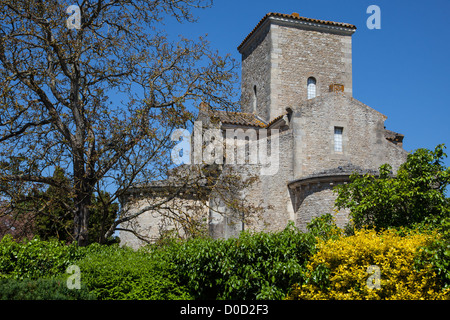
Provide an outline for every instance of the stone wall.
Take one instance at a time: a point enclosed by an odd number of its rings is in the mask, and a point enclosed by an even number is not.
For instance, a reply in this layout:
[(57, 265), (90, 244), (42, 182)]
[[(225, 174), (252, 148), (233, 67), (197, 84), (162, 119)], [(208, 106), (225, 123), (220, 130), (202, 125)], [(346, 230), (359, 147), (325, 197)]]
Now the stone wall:
[[(376, 169), (384, 163), (390, 163), (396, 172), (399, 165), (406, 160), (407, 152), (400, 146), (386, 140), (384, 134), (384, 122), (387, 117), (343, 93), (330, 92), (306, 101), (294, 110), (293, 119), (295, 145), (294, 149), (294, 180), (328, 169), (351, 164), (366, 169)], [(343, 127), (343, 152), (334, 152), (334, 127)]]
[(253, 87), (257, 86), (257, 113), (262, 119), (269, 121), (283, 113), (286, 108), (298, 105), (299, 101), (304, 101), (307, 97), (307, 80), (310, 76), (317, 80), (317, 95), (327, 92), (329, 85), (336, 83), (343, 84), (345, 93), (352, 96), (352, 50), (351, 33), (342, 33), (335, 31), (315, 29), (293, 22), (289, 23), (270, 19), (252, 37), (248, 42), (242, 52), (242, 107), (244, 112), (253, 112)]
[(259, 218), (252, 221), (247, 226), (247, 228), (255, 231), (274, 231), (284, 229), (290, 220), (294, 221), (294, 210), (292, 204), (291, 196), (287, 187), (293, 176), (292, 171), (292, 159), (293, 141), (292, 130), (287, 130), (280, 133), (277, 138), (279, 142), (279, 164), (278, 171), (273, 175), (263, 175), (259, 176), (259, 181), (252, 186), (246, 193), (249, 200), (256, 204), (259, 204), (263, 209)]
[[(269, 231), (282, 230), (287, 224), (289, 220), (294, 220), (294, 212), (289, 191), (287, 187), (288, 182), (292, 180), (292, 151), (293, 147), (292, 130), (285, 130), (276, 135), (268, 137), (267, 150), (268, 155), (276, 148), (272, 144), (272, 139), (278, 139), (278, 161), (275, 171), (270, 170), (269, 174), (265, 174), (262, 170), (261, 160), (258, 156), (258, 164), (236, 165), (228, 165), (230, 169), (239, 173), (243, 178), (254, 177), (258, 177), (249, 187), (241, 191), (239, 195), (246, 203), (250, 207), (255, 208), (255, 212), (246, 221), (243, 225), (239, 220), (235, 213), (228, 209), (224, 203), (213, 194), (210, 203), (210, 207), (213, 208), (210, 212), (210, 234), (215, 238), (227, 238), (237, 236), (242, 229), (256, 231)], [(270, 163), (271, 168), (275, 168), (275, 163)], [(228, 174), (225, 167), (224, 174)], [(264, 143), (265, 139), (260, 142)]]
[[(143, 194), (139, 199), (128, 199), (124, 211), (128, 215), (132, 215), (153, 204), (161, 204), (159, 209), (144, 212), (136, 218), (127, 222), (122, 224), (120, 228), (132, 230), (134, 232), (120, 231), (120, 245), (125, 245), (130, 247), (136, 249), (147, 243), (146, 241), (153, 242), (159, 239), (165, 234), (169, 232), (177, 232), (184, 237), (186, 233), (181, 224), (176, 222), (177, 219), (186, 219), (188, 218), (196, 220), (199, 224), (204, 224), (205, 231), (207, 229), (209, 210), (203, 201), (197, 200), (190, 197), (178, 197), (170, 201), (165, 202), (167, 198)], [(145, 239), (145, 241), (136, 236), (133, 232)]]
[(328, 213), (333, 214), (336, 223), (338, 227), (343, 228), (348, 222), (348, 210), (343, 210), (337, 211), (334, 206), (336, 195), (333, 191), (333, 189), (336, 183), (330, 182), (319, 182), (301, 187), (297, 195), (299, 203), (299, 207), (296, 213), (295, 225), (302, 231), (306, 231), (306, 226), (315, 218)]
[(273, 98), (277, 100), (278, 114), (287, 107), (294, 107), (298, 105), (299, 101), (305, 101), (307, 98), (307, 79), (313, 76), (316, 80), (316, 92), (318, 96), (324, 93), (328, 92), (328, 86), (335, 83), (344, 84), (344, 92), (352, 97), (352, 75), (351, 36), (284, 26), (280, 25), (274, 33), (272, 42), (277, 45), (278, 53), (274, 59), (277, 66), (276, 71), (277, 77), (271, 81), (280, 82), (277, 93)]
[[(264, 120), (269, 122), (270, 114), (270, 101), (271, 71), (272, 67), (270, 51), (272, 46), (271, 42), (270, 25), (265, 28), (260, 30), (260, 32), (255, 36), (254, 43), (242, 57), (242, 72), (241, 76), (242, 80), (241, 87), (241, 111), (250, 113), (254, 112)], [(256, 101), (257, 107), (254, 111), (254, 88), (256, 85), (257, 103)]]
[[(384, 123), (386, 116), (343, 93), (330, 92), (306, 101), (294, 109), (288, 126), (277, 135), (269, 138), (268, 150), (272, 150), (272, 139), (278, 138), (278, 170), (269, 175), (262, 174), (260, 163), (256, 165), (226, 164), (230, 168), (243, 177), (257, 176), (258, 180), (247, 188), (233, 194), (230, 198), (242, 199), (249, 205), (263, 209), (242, 224), (241, 218), (212, 193), (208, 207), (204, 207), (199, 211), (191, 208), (200, 204), (191, 199), (175, 199), (171, 204), (186, 214), (200, 215), (209, 226), (210, 235), (216, 238), (236, 237), (242, 229), (257, 231), (271, 231), (282, 230), (289, 221), (295, 221), (296, 226), (306, 231), (306, 225), (314, 218), (326, 213), (334, 213), (338, 226), (343, 227), (348, 221), (348, 211), (334, 212), (334, 202), (336, 197), (331, 188), (343, 180), (338, 178), (304, 183), (299, 187), (289, 188), (295, 181), (327, 176), (322, 172), (330, 172), (337, 168), (350, 168), (347, 177), (353, 167), (374, 171), (382, 164), (390, 162), (395, 172), (406, 159), (408, 153), (400, 146), (386, 140), (385, 135)], [(149, 237), (157, 237), (161, 230), (168, 230), (177, 226), (171, 226), (161, 212), (155, 211), (141, 216), (135, 223), (136, 230), (145, 230)], [(343, 127), (343, 152), (334, 152), (334, 126)], [(136, 247), (140, 242), (136, 239), (132, 240), (124, 233), (123, 243)], [(148, 203), (141, 200), (132, 205), (133, 210), (138, 210)], [(247, 131), (243, 131), (242, 139), (249, 136)], [(224, 136), (225, 145), (232, 143)], [(251, 149), (246, 148), (247, 160)], [(224, 168), (224, 175), (230, 173)]]

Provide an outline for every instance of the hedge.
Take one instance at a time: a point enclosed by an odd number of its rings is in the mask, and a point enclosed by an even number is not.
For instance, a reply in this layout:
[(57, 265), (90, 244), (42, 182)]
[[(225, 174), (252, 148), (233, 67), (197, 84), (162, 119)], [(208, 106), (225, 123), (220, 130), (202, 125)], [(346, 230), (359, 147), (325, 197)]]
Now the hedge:
[(287, 289), (293, 282), (303, 279), (306, 263), (315, 250), (316, 239), (311, 233), (302, 233), (290, 224), (284, 231), (269, 233), (255, 233), (243, 232), (239, 237), (226, 240), (197, 239), (186, 242), (178, 246), (172, 246), (165, 249), (165, 253), (177, 267), (176, 271), (181, 282), (188, 288), (195, 299), (241, 299), (245, 300), (262, 299), (280, 299), (284, 297)]
[[(361, 230), (350, 236), (346, 236), (333, 224), (331, 215), (325, 215), (313, 221), (308, 227), (308, 232), (302, 233), (291, 224), (282, 232), (258, 233), (243, 232), (238, 238), (214, 240), (206, 238), (184, 241), (168, 240), (162, 245), (151, 245), (136, 251), (116, 245), (106, 246), (94, 244), (84, 248), (55, 241), (42, 241), (38, 239), (18, 243), (5, 236), (0, 242), (0, 297), (7, 299), (134, 299), (168, 300), (177, 299), (237, 299), (241, 300), (266, 299), (327, 299), (435, 299), (448, 298), (449, 284), (449, 259), (448, 224), (441, 224), (441, 229), (405, 230), (401, 231), (389, 230), (378, 234), (373, 230)], [(81, 290), (68, 291), (65, 281), (70, 276), (65, 272), (69, 265), (77, 265), (81, 272)], [(379, 266), (381, 274), (380, 289), (369, 290), (367, 283), (369, 266)]]
[(11, 279), (0, 279), (0, 300), (92, 300), (96, 299), (96, 296), (88, 291), (84, 285), (78, 290), (71, 290), (67, 287), (64, 279), (40, 279), (34, 280), (30, 279), (20, 280), (9, 278)]
[(82, 283), (101, 300), (166, 300), (187, 299), (191, 298), (186, 288), (179, 284), (177, 275), (173, 271), (177, 268), (172, 262), (160, 255), (159, 256), (145, 249), (134, 251), (129, 248), (121, 248), (116, 245), (107, 247), (96, 245), (90, 247), (90, 252), (76, 264), (80, 267)]
[[(418, 263), (417, 258), (421, 256), (423, 251), (440, 236), (435, 233), (421, 233), (415, 230), (404, 230), (400, 232), (396, 230), (387, 230), (377, 234), (374, 230), (364, 230), (355, 231), (355, 235), (321, 242), (318, 246), (318, 252), (312, 257), (307, 266), (308, 272), (305, 282), (294, 285), (288, 299), (337, 299), (341, 300), (354, 299), (382, 299), (405, 300), (428, 299), (450, 299), (450, 289), (443, 289), (432, 263), (422, 261)], [(375, 286), (373, 272), (377, 268), (380, 272), (378, 286)]]
[(0, 279), (12, 278), (15, 279), (30, 279), (47, 278), (59, 275), (65, 272), (66, 268), (84, 255), (84, 252), (74, 244), (68, 245), (61, 241), (54, 240), (46, 241), (42, 241), (37, 237), (29, 241), (16, 242), (8, 235), (2, 238), (0, 242)]

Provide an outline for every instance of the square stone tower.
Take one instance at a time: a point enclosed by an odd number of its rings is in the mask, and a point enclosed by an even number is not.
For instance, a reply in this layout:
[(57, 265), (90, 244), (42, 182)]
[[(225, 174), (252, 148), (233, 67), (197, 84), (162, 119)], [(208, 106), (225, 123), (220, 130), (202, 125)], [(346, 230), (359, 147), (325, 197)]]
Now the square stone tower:
[(276, 13), (268, 13), (237, 48), (242, 55), (242, 111), (255, 114), (265, 121), (270, 122), (284, 112), (286, 108), (329, 91), (330, 85), (337, 84), (342, 85), (337, 89), (343, 89), (346, 94), (352, 96), (352, 35), (356, 29), (355, 25), (301, 17), (296, 12), (291, 15)]

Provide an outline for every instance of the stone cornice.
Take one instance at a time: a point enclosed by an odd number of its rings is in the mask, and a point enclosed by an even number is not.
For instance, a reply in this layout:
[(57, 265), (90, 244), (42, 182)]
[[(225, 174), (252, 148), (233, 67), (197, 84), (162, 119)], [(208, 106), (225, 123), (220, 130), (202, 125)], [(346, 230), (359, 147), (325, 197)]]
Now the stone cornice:
[(356, 31), (356, 27), (350, 24), (330, 21), (307, 18), (296, 15), (291, 15), (276, 13), (268, 13), (247, 36), (238, 47), (238, 51), (242, 54), (248, 50), (248, 45), (260, 37), (262, 31), (266, 29), (267, 25), (274, 24), (298, 28), (306, 30), (318, 31), (351, 36)]
[(333, 33), (338, 34), (351, 36), (356, 30), (338, 25), (318, 23), (319, 22), (306, 21), (300, 20), (281, 17), (273, 16), (275, 17), (269, 17), (269, 20), (278, 24), (291, 27), (301, 28), (300, 29), (317, 31)]

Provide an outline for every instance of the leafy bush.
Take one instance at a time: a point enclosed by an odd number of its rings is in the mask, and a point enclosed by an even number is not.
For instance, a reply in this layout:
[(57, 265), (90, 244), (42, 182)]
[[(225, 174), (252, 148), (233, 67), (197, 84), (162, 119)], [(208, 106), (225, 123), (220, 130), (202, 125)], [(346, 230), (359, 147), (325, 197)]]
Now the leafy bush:
[(105, 300), (165, 300), (188, 299), (190, 298), (186, 288), (179, 286), (176, 275), (173, 271), (176, 267), (173, 263), (167, 260), (164, 256), (156, 254), (151, 251), (145, 250), (134, 251), (128, 248), (121, 248), (115, 245), (109, 247), (96, 245), (92, 245), (86, 249), (86, 256), (76, 263), (80, 267), (81, 275), (81, 281), (88, 289), (100, 299)]
[(444, 288), (450, 288), (450, 217), (439, 219), (439, 224), (435, 222), (430, 222), (431, 225), (439, 225), (438, 229), (440, 236), (432, 242), (423, 248), (420, 255), (416, 259), (416, 264), (419, 268), (421, 266), (426, 262), (431, 264), (441, 284)]
[[(431, 222), (420, 231), (406, 229), (385, 231), (377, 234), (375, 230), (356, 230), (354, 236), (344, 237), (334, 223), (332, 215), (328, 214), (315, 219), (308, 225), (309, 233), (302, 233), (291, 224), (283, 231), (270, 233), (255, 233), (243, 232), (240, 237), (226, 240), (198, 239), (183, 241), (167, 241), (163, 244), (149, 246), (136, 251), (116, 245), (106, 246), (95, 244), (83, 248), (56, 241), (41, 241), (37, 239), (17, 244), (8, 236), (0, 240), (0, 299), (148, 299), (152, 300), (201, 299), (282, 299), (293, 282), (297, 283), (289, 295), (290, 299), (437, 299), (449, 297), (450, 287), (449, 258), (449, 219), (440, 220), (442, 225), (437, 231)], [(82, 290), (68, 290), (65, 280), (70, 276), (65, 273), (67, 267), (73, 264), (80, 266)], [(381, 269), (381, 289), (372, 291), (367, 285), (367, 266), (376, 265)]]
[(0, 242), (0, 278), (28, 279), (48, 278), (65, 272), (66, 268), (82, 256), (82, 253), (75, 244), (71, 245), (67, 245), (60, 241), (55, 240), (47, 241), (42, 241), (38, 238), (20, 243), (16, 242), (9, 236), (4, 236)]
[(8, 279), (0, 279), (0, 300), (90, 300), (95, 299), (94, 295), (89, 293), (84, 287), (78, 290), (69, 290), (64, 280), (60, 279), (44, 279), (32, 280), (28, 279), (24, 280)]
[(307, 260), (315, 250), (316, 236), (328, 239), (337, 233), (337, 229), (331, 220), (331, 214), (316, 220), (310, 225), (312, 233), (302, 233), (290, 224), (284, 231), (272, 233), (255, 233), (243, 232), (239, 238), (215, 240), (202, 238), (185, 241), (168, 241), (162, 245), (145, 247), (137, 251), (116, 246), (106, 247), (92, 245), (83, 249), (86, 256), (77, 263), (81, 270), (82, 280), (86, 287), (100, 299), (272, 299), (282, 299), (286, 290), (292, 283), (303, 279)]
[(307, 226), (308, 231), (314, 236), (322, 240), (335, 239), (342, 235), (342, 229), (338, 228), (335, 222), (334, 218), (332, 214), (328, 213), (318, 217), (314, 218)]
[(428, 220), (448, 214), (449, 202), (445, 195), (446, 189), (450, 182), (450, 168), (445, 167), (443, 160), (447, 156), (444, 152), (445, 145), (438, 145), (435, 150), (419, 149), (413, 153), (409, 154), (406, 162), (400, 166), (396, 176), (392, 176), (392, 168), (388, 165), (383, 165), (379, 168), (380, 176), (354, 174), (350, 177), (351, 183), (335, 186), (338, 194), (335, 205), (339, 208), (349, 208), (351, 217), (355, 227), (360, 228), (367, 226), (373, 227), (379, 230), (391, 227), (410, 227)]
[[(318, 245), (318, 251), (311, 259), (307, 266), (308, 271), (306, 281), (293, 286), (293, 290), (287, 298), (292, 299), (442, 299), (450, 297), (450, 289), (443, 289), (431, 264), (425, 262), (420, 266), (414, 263), (416, 257), (421, 254), (423, 247), (431, 243), (436, 234), (428, 234), (411, 231), (403, 230), (404, 235), (394, 230), (388, 230), (378, 234), (373, 230), (364, 230), (355, 230), (355, 235), (321, 242)], [(367, 273), (369, 266), (378, 266), (381, 272), (380, 289), (372, 289), (366, 284), (371, 275)]]
[(286, 288), (292, 283), (303, 279), (306, 261), (314, 250), (316, 239), (310, 234), (302, 233), (292, 226), (288, 226), (284, 231), (272, 233), (256, 233), (242, 232), (239, 238), (223, 240), (198, 239), (175, 245), (169, 246), (164, 250), (177, 267), (177, 272), (181, 280), (191, 291), (195, 299), (281, 299), (285, 294)]

